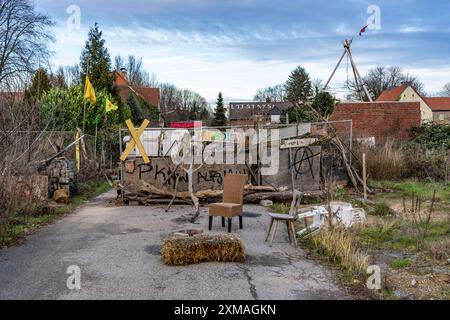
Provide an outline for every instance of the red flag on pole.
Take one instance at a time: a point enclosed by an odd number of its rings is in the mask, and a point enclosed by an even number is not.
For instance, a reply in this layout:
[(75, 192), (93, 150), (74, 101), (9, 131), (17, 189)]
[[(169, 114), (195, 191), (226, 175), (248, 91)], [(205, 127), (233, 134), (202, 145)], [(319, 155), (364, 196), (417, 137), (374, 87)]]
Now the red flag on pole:
[(363, 33), (365, 33), (368, 27), (368, 25), (367, 25), (361, 29), (359, 33), (359, 36), (362, 36)]

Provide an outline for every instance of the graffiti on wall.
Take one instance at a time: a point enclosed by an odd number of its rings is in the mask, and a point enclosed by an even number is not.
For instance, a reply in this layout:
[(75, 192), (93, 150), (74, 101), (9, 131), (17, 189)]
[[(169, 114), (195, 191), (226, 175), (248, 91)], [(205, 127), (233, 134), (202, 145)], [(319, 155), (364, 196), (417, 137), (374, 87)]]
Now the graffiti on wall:
[[(136, 178), (160, 187), (166, 187), (173, 189), (178, 178), (178, 181), (179, 190), (187, 190), (188, 184), (188, 177), (187, 173), (179, 169), (177, 171), (177, 165), (169, 164), (165, 161), (159, 161), (156, 159), (148, 164), (140, 163), (136, 165), (135, 172), (126, 172), (127, 175), (133, 176)], [(223, 186), (224, 178), (226, 174), (247, 174), (248, 172), (247, 168), (243, 166), (212, 165), (214, 166), (205, 166), (194, 172), (194, 187), (196, 190), (217, 189), (221, 189)]]
[(320, 161), (320, 157), (321, 153), (320, 152), (315, 154), (311, 148), (307, 147), (301, 147), (295, 152), (294, 161), (293, 166), (294, 164), (295, 174), (296, 174), (295, 178), (298, 179), (300, 175), (310, 174), (312, 179), (316, 178), (315, 177), (314, 168), (314, 161)]

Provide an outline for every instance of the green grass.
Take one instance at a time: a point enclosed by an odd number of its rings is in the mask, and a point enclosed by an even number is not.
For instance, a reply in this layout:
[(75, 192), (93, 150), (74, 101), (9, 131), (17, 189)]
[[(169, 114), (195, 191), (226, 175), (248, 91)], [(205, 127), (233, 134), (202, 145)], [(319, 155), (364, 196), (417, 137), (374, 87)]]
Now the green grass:
[(390, 194), (393, 196), (410, 196), (413, 194), (420, 196), (421, 198), (430, 200), (432, 199), (434, 190), (436, 190), (436, 196), (437, 200), (444, 201), (450, 201), (450, 184), (446, 184), (438, 182), (432, 181), (425, 181), (408, 180), (404, 181), (374, 181), (370, 183), (374, 188), (383, 189), (391, 189), (399, 192), (399, 194)]
[(388, 216), (392, 216), (395, 214), (388, 204), (386, 202), (382, 201), (383, 202), (377, 202), (369, 213), (375, 216), (383, 217)]
[(90, 200), (111, 189), (110, 185), (106, 182), (99, 184), (94, 183), (82, 183), (79, 187), (80, 193), (72, 198), (69, 205), (58, 207), (52, 212), (42, 214), (38, 214), (32, 211), (35, 210), (39, 210), (39, 208), (28, 209), (26, 216), (14, 217), (0, 223), (0, 248), (11, 245), (24, 236), (33, 232), (42, 226), (53, 222), (60, 216), (70, 213), (83, 203)]
[(449, 236), (450, 234), (450, 224), (445, 221), (438, 221), (440, 222), (433, 223), (430, 228), (429, 231), (429, 238), (440, 238), (444, 236)]
[(390, 267), (393, 269), (397, 269), (395, 270), (411, 267), (412, 263), (412, 260), (410, 259), (395, 259), (397, 260), (393, 260), (390, 264)]
[[(386, 222), (373, 225), (368, 225), (358, 231), (358, 235), (361, 242), (370, 248), (381, 249), (386, 249), (405, 252), (413, 252), (417, 250), (417, 239), (414, 233), (416, 231), (410, 221), (391, 220), (391, 222)], [(444, 221), (440, 221), (431, 223), (428, 233), (425, 239), (426, 243), (444, 238), (450, 236), (450, 225)]]

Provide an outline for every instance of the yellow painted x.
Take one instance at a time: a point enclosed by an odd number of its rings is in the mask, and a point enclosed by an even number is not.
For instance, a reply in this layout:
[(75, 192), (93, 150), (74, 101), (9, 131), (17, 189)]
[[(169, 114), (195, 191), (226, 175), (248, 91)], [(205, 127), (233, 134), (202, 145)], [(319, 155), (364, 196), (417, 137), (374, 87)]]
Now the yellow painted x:
[(147, 118), (136, 132), (134, 125), (130, 119), (129, 119), (125, 121), (128, 128), (133, 139), (128, 144), (120, 159), (124, 162), (135, 146), (138, 148), (142, 156), (144, 163), (146, 164), (150, 163), (150, 161), (141, 142), (140, 138), (151, 121), (147, 120)]

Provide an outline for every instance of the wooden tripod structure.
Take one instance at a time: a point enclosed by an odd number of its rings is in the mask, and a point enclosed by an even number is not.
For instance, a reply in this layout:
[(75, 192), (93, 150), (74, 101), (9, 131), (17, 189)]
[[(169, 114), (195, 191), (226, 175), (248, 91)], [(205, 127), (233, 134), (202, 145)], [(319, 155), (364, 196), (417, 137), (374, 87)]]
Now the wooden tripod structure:
[(356, 87), (359, 95), (362, 101), (364, 101), (364, 94), (370, 102), (374, 102), (370, 95), (367, 87), (363, 80), (353, 59), (351, 51), (351, 46), (353, 39), (350, 40), (346, 39), (343, 43), (344, 51), (338, 63), (332, 73), (324, 88), (325, 91), (328, 88), (331, 81), (342, 62), (345, 56), (347, 55), (352, 67)]

